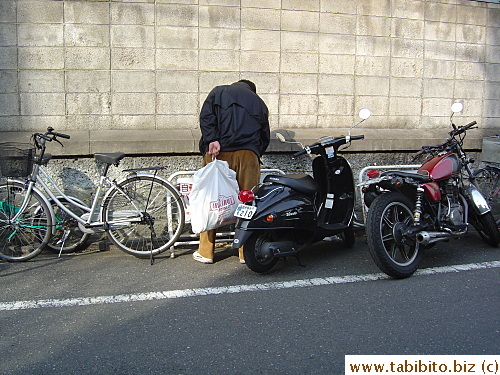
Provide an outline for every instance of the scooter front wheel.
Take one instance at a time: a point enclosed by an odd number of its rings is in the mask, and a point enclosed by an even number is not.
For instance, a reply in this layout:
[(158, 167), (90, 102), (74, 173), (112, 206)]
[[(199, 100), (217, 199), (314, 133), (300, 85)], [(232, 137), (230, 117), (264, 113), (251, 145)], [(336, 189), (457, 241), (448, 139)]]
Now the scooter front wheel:
[(265, 243), (271, 241), (275, 241), (273, 234), (269, 232), (255, 232), (249, 237), (244, 246), (244, 257), (247, 267), (253, 271), (259, 273), (264, 273), (271, 270), (277, 262), (278, 258), (268, 252), (265, 248)]
[(345, 231), (341, 233), (341, 238), (343, 242), (347, 247), (351, 247), (354, 245), (355, 241), (355, 234), (353, 225), (351, 222), (351, 224)]

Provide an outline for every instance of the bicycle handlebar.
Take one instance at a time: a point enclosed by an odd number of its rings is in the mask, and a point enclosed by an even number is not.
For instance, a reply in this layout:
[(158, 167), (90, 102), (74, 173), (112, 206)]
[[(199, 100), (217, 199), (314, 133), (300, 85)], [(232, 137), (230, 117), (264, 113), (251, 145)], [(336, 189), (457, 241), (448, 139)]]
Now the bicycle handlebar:
[(37, 133), (33, 134), (34, 141), (35, 145), (38, 149), (43, 150), (45, 149), (45, 142), (50, 142), (55, 141), (62, 145), (62, 144), (57, 138), (71, 139), (70, 135), (65, 134), (56, 132), (54, 132), (52, 127), (48, 127), (47, 132), (43, 134), (41, 133)]
[(70, 136), (66, 134), (56, 132), (52, 131), (55, 130), (51, 127), (48, 127), (46, 132), (45, 135), (51, 135), (55, 137), (58, 137), (66, 139), (70, 139)]
[(55, 136), (56, 137), (58, 137), (66, 139), (70, 139), (71, 137), (68, 135), (60, 133), (52, 132), (51, 134)]

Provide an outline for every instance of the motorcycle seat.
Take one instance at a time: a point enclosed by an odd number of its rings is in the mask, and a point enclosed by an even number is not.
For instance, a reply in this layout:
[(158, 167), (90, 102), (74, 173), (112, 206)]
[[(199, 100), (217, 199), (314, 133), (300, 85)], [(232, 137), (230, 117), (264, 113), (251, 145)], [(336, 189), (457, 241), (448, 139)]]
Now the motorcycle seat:
[(394, 170), (392, 171), (387, 171), (382, 173), (383, 176), (396, 176), (404, 178), (410, 178), (418, 181), (423, 183), (432, 181), (429, 177), (428, 175), (425, 175), (417, 173), (407, 172)]
[(309, 195), (314, 195), (319, 189), (319, 187), (315, 180), (309, 175), (305, 174), (289, 174), (287, 175), (267, 175), (264, 179), (264, 183), (268, 182), (275, 183), (286, 186), (303, 193)]

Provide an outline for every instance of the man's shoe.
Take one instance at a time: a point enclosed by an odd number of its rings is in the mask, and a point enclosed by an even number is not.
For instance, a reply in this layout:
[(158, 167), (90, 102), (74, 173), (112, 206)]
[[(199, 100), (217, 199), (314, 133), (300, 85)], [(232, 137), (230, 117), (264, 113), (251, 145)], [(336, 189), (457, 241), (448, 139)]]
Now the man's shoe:
[(239, 263), (241, 264), (245, 264), (246, 263), (244, 259), (239, 259)]
[(202, 256), (197, 252), (199, 251), (195, 251), (193, 254), (193, 259), (199, 262), (207, 264), (211, 264), (213, 263), (213, 259), (207, 258)]

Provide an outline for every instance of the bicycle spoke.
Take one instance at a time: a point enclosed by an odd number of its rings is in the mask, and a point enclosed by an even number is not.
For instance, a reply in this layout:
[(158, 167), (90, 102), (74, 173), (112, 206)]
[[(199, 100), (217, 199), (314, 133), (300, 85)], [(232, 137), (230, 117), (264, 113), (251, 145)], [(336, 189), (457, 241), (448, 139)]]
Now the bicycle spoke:
[[(150, 256), (152, 251), (156, 254), (168, 249), (180, 234), (183, 226), (184, 218), (183, 206), (180, 198), (176, 196), (175, 190), (167, 183), (153, 176), (134, 176), (122, 183), (119, 189), (127, 194), (129, 198), (124, 198), (118, 189), (104, 204), (105, 220), (111, 223), (109, 233), (112, 241), (123, 250), (137, 256)], [(141, 208), (141, 222), (126, 223), (126, 216), (122, 222), (113, 222), (113, 218), (119, 217), (120, 213), (137, 212), (134, 207)]]

